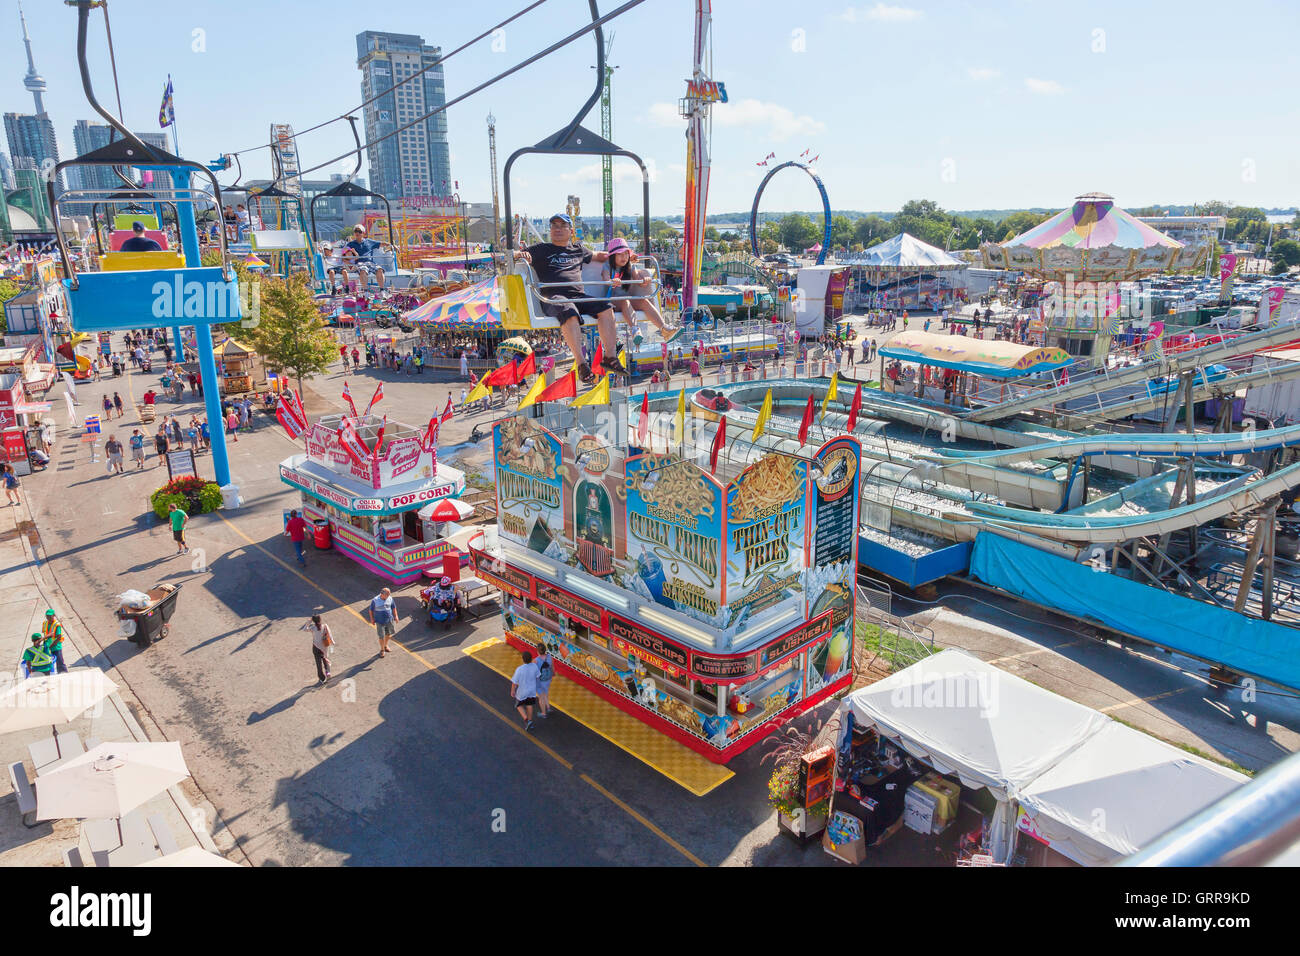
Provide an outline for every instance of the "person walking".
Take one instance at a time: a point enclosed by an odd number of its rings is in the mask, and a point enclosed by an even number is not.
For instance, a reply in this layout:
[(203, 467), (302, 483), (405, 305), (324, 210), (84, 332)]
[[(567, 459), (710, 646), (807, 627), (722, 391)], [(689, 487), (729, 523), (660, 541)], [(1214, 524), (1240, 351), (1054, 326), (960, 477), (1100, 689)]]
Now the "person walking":
[(524, 721), (524, 731), (531, 731), (533, 724), (532, 716), (534, 707), (537, 703), (537, 669), (533, 662), (531, 652), (522, 652), (522, 665), (516, 668), (512, 676), (510, 692), (516, 708)]
[(129, 444), (133, 459), (137, 466), (137, 470), (143, 470), (145, 461), (144, 437), (138, 429), (134, 429), (129, 439)]
[(332, 649), (335, 644), (329, 625), (324, 623), (320, 615), (313, 615), (303, 629), (308, 631), (312, 635), (313, 656), (318, 677), (318, 684), (325, 685), (332, 677), (330, 663)]
[(173, 416), (170, 421), (169, 430), (170, 443), (173, 448), (183, 448), (183, 435), (182, 428), (178, 420)]
[(3, 464), (3, 478), (8, 499), (11, 505), (17, 505), (21, 503), (19, 492), (20, 483), (11, 465)]
[(209, 424), (205, 417), (199, 424), (200, 437), (205, 450), (209, 449), (211, 440)]
[(227, 414), (226, 419), (226, 423), (227, 433), (231, 435), (234, 442), (238, 442), (237, 429), (239, 422), (239, 416), (232, 407)]
[(111, 432), (105, 445), (105, 449), (108, 459), (108, 471), (111, 475), (114, 471), (119, 474), (123, 473), (123, 447), (120, 441), (117, 440), (115, 435)]
[(188, 514), (173, 502), (169, 507), (169, 517), (174, 539), (177, 545), (177, 554), (183, 554), (189, 552), (185, 540), (184, 532), (188, 521)]
[(185, 431), (185, 436), (189, 443), (191, 452), (197, 454), (199, 447), (199, 426), (196, 418), (192, 417)]
[(375, 626), (380, 646), (380, 658), (387, 656), (389, 640), (393, 637), (397, 620), (394, 601), (389, 588), (385, 587), (373, 598), (368, 607), (367, 612), (371, 623)]
[(290, 511), (290, 516), (286, 524), (284, 534), (290, 538), (293, 545), (298, 563), (305, 566), (304, 543), (307, 530), (307, 524), (296, 509)]
[(154, 437), (154, 441), (156, 452), (156, 464), (160, 463), (165, 459), (169, 445), (169, 440), (166, 433), (166, 425), (160, 425), (157, 433)]
[(106, 394), (105, 394), (102, 401), (102, 405), (104, 416), (104, 420), (106, 421), (111, 419), (114, 406), (111, 398)]
[(539, 654), (535, 662), (537, 677), (536, 695), (537, 699), (537, 716), (541, 719), (548, 717), (550, 711), (549, 694), (551, 682), (554, 676), (554, 661), (548, 647), (544, 644), (539, 644)]

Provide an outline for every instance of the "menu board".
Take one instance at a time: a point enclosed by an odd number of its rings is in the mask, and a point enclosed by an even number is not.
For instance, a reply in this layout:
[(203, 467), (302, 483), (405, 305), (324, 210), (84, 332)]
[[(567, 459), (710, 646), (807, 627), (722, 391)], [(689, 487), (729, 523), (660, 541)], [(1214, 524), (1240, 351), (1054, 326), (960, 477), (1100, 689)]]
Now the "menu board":
[(857, 511), (860, 451), (855, 440), (844, 439), (829, 442), (820, 449), (815, 459), (822, 473), (813, 484), (815, 527), (813, 538), (812, 565), (817, 566), (836, 565), (848, 560), (854, 555), (857, 536)]

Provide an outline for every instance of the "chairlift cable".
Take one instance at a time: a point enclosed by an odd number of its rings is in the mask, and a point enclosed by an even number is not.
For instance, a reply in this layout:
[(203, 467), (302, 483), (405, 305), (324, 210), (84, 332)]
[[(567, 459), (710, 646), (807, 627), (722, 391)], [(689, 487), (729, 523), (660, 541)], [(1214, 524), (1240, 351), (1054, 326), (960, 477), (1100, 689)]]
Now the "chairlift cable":
[[(628, 0), (621, 6), (575, 31), (568, 36), (473, 88), (448, 101), (442, 106), (434, 109), (385, 135), (367, 142), (362, 148), (367, 148), (394, 136), (461, 102), (582, 37), (644, 2), (646, 0)], [(322, 169), (354, 154), (357, 150), (351, 149), (322, 163), (301, 171), (300, 176)]]
[[(531, 4), (448, 53), (437, 58), (433, 62), (355, 107), (336, 117), (295, 133), (294, 137), (295, 143), (298, 137), (340, 121), (410, 82), (459, 53), (482, 40), (545, 3), (548, 0), (535, 0)], [(231, 155), (245, 154), (265, 148), (270, 148), (271, 144), (263, 144), (241, 151), (237, 151)]]

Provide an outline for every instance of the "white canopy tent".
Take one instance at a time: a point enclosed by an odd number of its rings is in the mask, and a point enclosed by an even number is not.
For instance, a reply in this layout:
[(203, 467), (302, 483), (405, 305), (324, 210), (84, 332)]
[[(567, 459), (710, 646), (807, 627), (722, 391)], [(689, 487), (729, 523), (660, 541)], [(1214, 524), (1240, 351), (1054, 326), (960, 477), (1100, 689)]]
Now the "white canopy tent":
[(1019, 794), (1020, 805), (1037, 835), (1063, 855), (1083, 865), (1103, 865), (1132, 854), (1181, 821), (1187, 819), (1248, 780), (1246, 776), (1203, 760), (1113, 720), (1052, 768), (1043, 773)]
[(987, 787), (998, 802), (989, 839), (995, 862), (1008, 863), (1013, 853), (1018, 803), (1025, 807), (1039, 836), (1064, 855), (1086, 865), (1105, 862), (1130, 853), (1247, 779), (1113, 721), (1104, 715), (1005, 672), (961, 650), (948, 649), (852, 694), (841, 705), (859, 725), (874, 724), (880, 734), (943, 774), (955, 774), (966, 788)]
[(914, 270), (918, 268), (966, 268), (968, 263), (903, 231), (893, 238), (847, 257), (840, 257), (839, 262), (860, 266)]
[(965, 275), (970, 264), (905, 232), (860, 252), (836, 258), (838, 263), (852, 268), (859, 294), (869, 291), (885, 296), (889, 305), (921, 306), (924, 301), (945, 301), (967, 286)]

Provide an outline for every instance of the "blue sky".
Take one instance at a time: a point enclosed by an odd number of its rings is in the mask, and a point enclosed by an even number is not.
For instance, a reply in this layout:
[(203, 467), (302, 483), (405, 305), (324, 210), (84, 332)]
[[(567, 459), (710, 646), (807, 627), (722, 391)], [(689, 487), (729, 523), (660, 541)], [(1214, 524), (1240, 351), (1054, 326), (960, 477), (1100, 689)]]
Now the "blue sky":
[[(1292, 206), (1300, 200), (1300, 161), (1293, 134), (1300, 121), (1287, 54), (1300, 26), (1300, 5), (1284, 0), (1242, 4), (928, 0), (839, 0), (714, 0), (714, 78), (725, 82), (731, 103), (714, 111), (712, 211), (747, 210), (765, 170), (755, 164), (771, 151), (782, 161), (811, 148), (835, 208), (894, 209), (910, 198), (930, 198), (950, 209), (1064, 207), (1077, 193), (1102, 189), (1126, 206), (1219, 199), (1264, 206)], [(360, 103), (354, 36), (364, 29), (416, 33), (447, 51), (524, 6), (526, 0), (388, 0), (371, 11), (358, 2), (112, 0), (110, 7), (125, 116), (132, 129), (153, 129), (167, 73), (173, 75), (182, 154), (201, 161), (264, 142), (270, 122), (290, 122), (299, 131)], [(657, 216), (679, 213), (684, 203), (684, 125), (674, 114), (691, 68), (692, 1), (649, 0), (613, 24), (615, 140), (653, 165), (652, 209)], [(448, 111), (452, 169), (465, 199), (490, 201), (485, 116), (495, 113), (501, 165), (511, 150), (550, 135), (571, 117), (591, 89), (592, 40), (587, 38)], [(75, 120), (96, 118), (82, 96), (75, 63), (75, 11), (56, 0), (28, 0), (26, 14), (64, 157), (71, 155)], [(483, 43), (447, 61), (447, 89), (453, 96), (570, 32), (587, 20), (585, 0), (550, 0), (505, 31), (503, 51)], [(542, 216), (578, 193), (588, 216), (600, 211), (598, 164), (525, 157), (517, 166), (515, 207)], [(31, 98), (21, 86), (25, 65), (15, 0), (0, 0), (0, 111), (31, 111)], [(807, 179), (787, 171), (764, 194), (763, 209), (813, 208), (818, 197)], [(304, 168), (339, 154), (352, 145), (345, 123), (300, 139)], [(92, 66), (101, 103), (114, 103), (102, 24), (92, 16)], [(619, 171), (615, 211), (637, 212), (640, 193), (628, 167)], [(246, 157), (245, 176), (266, 175), (270, 163), (265, 149)], [(604, 12), (622, 0), (600, 0)], [(598, 109), (587, 124), (599, 129)]]

